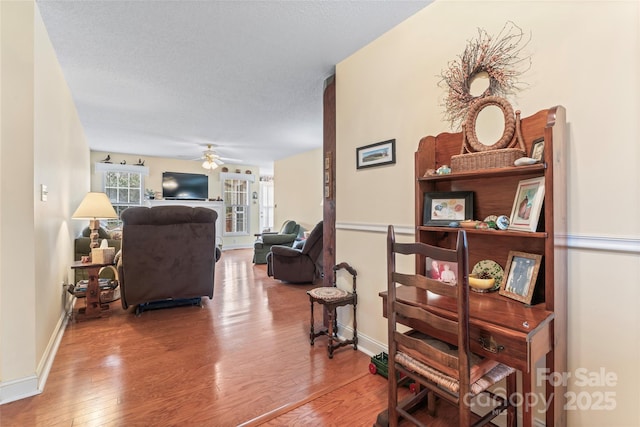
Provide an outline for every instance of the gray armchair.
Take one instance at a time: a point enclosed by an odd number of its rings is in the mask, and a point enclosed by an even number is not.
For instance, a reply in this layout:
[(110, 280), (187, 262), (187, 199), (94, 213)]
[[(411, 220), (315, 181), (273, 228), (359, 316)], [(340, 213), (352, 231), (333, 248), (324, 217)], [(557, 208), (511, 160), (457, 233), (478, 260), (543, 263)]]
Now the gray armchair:
[(253, 262), (256, 264), (266, 264), (266, 256), (270, 251), (272, 246), (277, 245), (292, 246), (298, 237), (300, 232), (300, 225), (291, 220), (287, 220), (283, 224), (279, 232), (268, 232), (262, 233), (254, 243), (254, 253)]
[(317, 279), (321, 277), (322, 270), (323, 232), (323, 224), (321, 220), (313, 229), (306, 240), (305, 240), (301, 249), (275, 245), (271, 247), (271, 252), (267, 255), (268, 271), (268, 275), (283, 281), (293, 283), (312, 283)]

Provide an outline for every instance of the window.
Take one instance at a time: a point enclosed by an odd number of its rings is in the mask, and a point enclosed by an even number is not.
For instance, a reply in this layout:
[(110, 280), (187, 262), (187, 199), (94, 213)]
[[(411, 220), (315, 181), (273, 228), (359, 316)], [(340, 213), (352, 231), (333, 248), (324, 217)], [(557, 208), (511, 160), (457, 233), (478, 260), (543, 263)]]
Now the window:
[[(143, 176), (148, 173), (148, 168), (137, 166), (131, 166), (96, 163), (96, 172), (103, 171), (103, 190), (107, 195), (119, 217), (122, 211), (131, 206), (138, 206), (142, 205), (144, 199), (143, 194)], [(106, 220), (106, 225), (109, 229), (121, 226), (121, 219), (114, 219)]]
[(225, 222), (224, 231), (224, 235), (245, 235), (249, 234), (249, 206), (250, 190), (249, 185), (253, 180), (253, 175), (246, 175), (230, 173), (221, 173), (221, 179), (223, 187), (222, 194), (223, 192)]

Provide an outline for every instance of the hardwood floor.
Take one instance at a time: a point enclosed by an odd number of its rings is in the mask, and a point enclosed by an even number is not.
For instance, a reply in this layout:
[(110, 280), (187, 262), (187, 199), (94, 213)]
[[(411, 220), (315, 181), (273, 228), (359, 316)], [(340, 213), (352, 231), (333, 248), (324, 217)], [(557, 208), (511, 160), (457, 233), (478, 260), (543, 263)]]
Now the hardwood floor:
[(369, 356), (348, 347), (337, 350), (332, 360), (328, 359), (324, 339), (320, 338), (312, 348), (308, 341), (309, 302), (306, 291), (314, 285), (288, 285), (267, 277), (265, 265), (255, 266), (251, 263), (252, 250), (225, 251), (217, 266), (213, 301), (205, 299), (202, 308), (190, 306), (147, 311), (137, 318), (132, 309), (122, 310), (119, 301), (112, 303), (109, 317), (79, 323), (69, 322), (42, 394), (0, 406), (0, 422), (2, 426), (212, 426), (258, 425), (277, 426), (372, 426), (378, 412), (386, 407), (386, 379), (368, 372)]

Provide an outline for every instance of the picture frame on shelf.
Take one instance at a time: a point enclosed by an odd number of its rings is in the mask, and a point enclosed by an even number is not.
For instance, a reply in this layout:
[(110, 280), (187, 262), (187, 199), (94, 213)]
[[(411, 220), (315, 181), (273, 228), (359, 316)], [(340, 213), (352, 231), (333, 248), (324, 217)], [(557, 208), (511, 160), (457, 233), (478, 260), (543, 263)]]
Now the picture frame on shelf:
[(544, 199), (545, 189), (545, 179), (543, 175), (542, 177), (533, 178), (520, 181), (518, 185), (511, 213), (508, 229), (521, 231), (536, 232), (539, 218)]
[(535, 287), (542, 261), (542, 255), (515, 251), (510, 251), (508, 257), (504, 276), (499, 291), (500, 295), (525, 303), (530, 306), (534, 293)]
[(453, 286), (457, 284), (457, 280), (458, 264), (455, 262), (447, 262), (427, 257), (425, 261), (425, 277), (437, 280)]
[(384, 141), (356, 148), (356, 163), (357, 169), (361, 169), (370, 167), (394, 164), (396, 163), (395, 144), (395, 139)]
[(473, 201), (474, 193), (470, 191), (456, 191), (452, 192), (424, 192), (423, 215), (423, 225), (445, 226), (449, 225), (452, 221), (461, 221), (473, 219)]
[(545, 144), (544, 137), (537, 139), (533, 141), (531, 150), (530, 155), (529, 157), (534, 159), (538, 161), (539, 162), (543, 162), (544, 158), (544, 152)]

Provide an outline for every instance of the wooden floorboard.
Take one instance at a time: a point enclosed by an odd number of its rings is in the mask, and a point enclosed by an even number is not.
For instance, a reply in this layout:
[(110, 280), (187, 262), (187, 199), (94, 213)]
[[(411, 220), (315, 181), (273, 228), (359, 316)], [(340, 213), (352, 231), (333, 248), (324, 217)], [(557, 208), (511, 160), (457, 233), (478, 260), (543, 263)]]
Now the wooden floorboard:
[(217, 266), (213, 300), (204, 299), (203, 308), (190, 306), (147, 311), (138, 317), (131, 308), (123, 310), (118, 302), (112, 303), (109, 317), (83, 322), (69, 322), (42, 394), (0, 406), (0, 425), (4, 427), (45, 426), (156, 426), (328, 425), (371, 426), (375, 420), (376, 414), (386, 406), (386, 379), (368, 373), (369, 357), (348, 347), (337, 350), (333, 359), (328, 359), (325, 340), (321, 338), (311, 347), (308, 340), (309, 303), (306, 291), (315, 286), (285, 284), (267, 277), (265, 265), (252, 265), (252, 250), (225, 251)]

